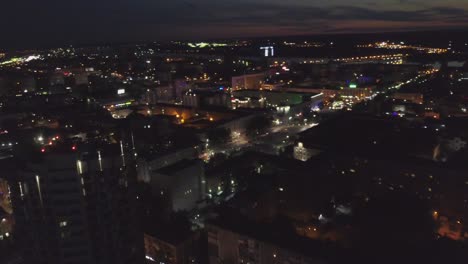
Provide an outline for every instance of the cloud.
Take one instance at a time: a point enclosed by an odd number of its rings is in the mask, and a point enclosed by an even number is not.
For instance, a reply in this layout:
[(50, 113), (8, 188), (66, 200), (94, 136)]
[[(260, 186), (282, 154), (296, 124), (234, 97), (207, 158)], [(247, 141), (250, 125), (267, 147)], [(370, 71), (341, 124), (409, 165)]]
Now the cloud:
[(468, 10), (446, 6), (420, 5), (420, 9), (408, 10), (395, 4), (402, 1), (401, 6), (419, 4), (420, 0), (394, 0), (394, 4), (363, 5), (342, 5), (350, 1), (333, 1), (340, 5), (332, 6), (323, 5), (313, 6), (296, 1), (290, 5), (274, 2), (218, 0), (111, 0), (79, 0), (69, 1), (47, 0), (17, 0), (7, 2), (3, 9), (7, 11), (0, 18), (0, 24), (6, 25), (4, 35), (12, 37), (7, 41), (27, 41), (32, 43), (43, 40), (89, 41), (116, 40), (143, 40), (173, 38), (178, 38), (246, 36), (314, 33), (331, 32), (351, 32), (360, 31), (428, 28), (433, 26), (448, 28), (468, 25)]

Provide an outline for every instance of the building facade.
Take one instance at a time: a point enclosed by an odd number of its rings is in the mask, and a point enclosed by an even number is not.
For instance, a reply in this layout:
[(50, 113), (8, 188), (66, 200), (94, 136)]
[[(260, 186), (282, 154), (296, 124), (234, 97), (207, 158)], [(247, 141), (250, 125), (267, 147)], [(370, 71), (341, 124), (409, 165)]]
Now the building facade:
[(266, 75), (265, 73), (257, 73), (255, 74), (247, 74), (239, 76), (236, 76), (232, 77), (232, 88), (233, 90), (252, 89), (260, 89), (263, 83), (264, 79)]
[(95, 264), (100, 263), (111, 264), (137, 264), (143, 262), (143, 236), (136, 218), (136, 195), (135, 191), (136, 173), (133, 161), (123, 156), (117, 155), (114, 148), (100, 150), (88, 149), (74, 153), (45, 153), (34, 162), (28, 161), (17, 172), (17, 182), (11, 182), (14, 213), (17, 226), (17, 239), (25, 245), (30, 245), (24, 249), (25, 258), (39, 264), (59, 263), (64, 264)]
[(235, 264), (239, 263), (262, 264), (319, 264), (326, 263), (319, 259), (312, 258), (303, 254), (295, 252), (270, 242), (260, 240), (248, 235), (243, 234), (212, 224), (207, 225), (208, 245), (208, 252), (209, 264)]

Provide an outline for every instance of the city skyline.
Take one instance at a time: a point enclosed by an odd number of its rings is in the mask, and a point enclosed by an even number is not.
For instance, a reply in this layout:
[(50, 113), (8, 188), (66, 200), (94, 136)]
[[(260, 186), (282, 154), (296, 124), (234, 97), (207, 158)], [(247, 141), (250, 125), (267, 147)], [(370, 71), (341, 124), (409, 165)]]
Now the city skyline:
[(285, 0), (136, 0), (94, 1), (20, 0), (3, 3), (0, 23), (4, 24), (0, 45), (0, 232), (0, 264), (321, 264), (468, 263), (468, 49), (468, 0), (329, 0), (323, 1)]

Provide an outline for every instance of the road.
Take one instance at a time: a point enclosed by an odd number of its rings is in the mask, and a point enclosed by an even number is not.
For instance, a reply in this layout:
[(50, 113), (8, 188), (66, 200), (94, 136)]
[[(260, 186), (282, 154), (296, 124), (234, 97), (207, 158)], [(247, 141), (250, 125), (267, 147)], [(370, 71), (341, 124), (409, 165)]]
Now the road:
[(273, 146), (284, 146), (293, 143), (294, 136), (308, 129), (318, 125), (318, 123), (314, 123), (305, 125), (296, 124), (292, 122), (288, 124), (278, 124), (280, 125), (273, 124), (267, 133), (258, 136), (254, 139), (249, 140), (247, 136), (238, 134), (234, 136), (232, 141), (225, 144), (212, 145), (207, 142), (206, 149), (200, 156), (201, 159), (207, 160), (214, 155), (218, 153), (229, 154), (233, 153), (252, 146), (255, 144), (269, 144)]

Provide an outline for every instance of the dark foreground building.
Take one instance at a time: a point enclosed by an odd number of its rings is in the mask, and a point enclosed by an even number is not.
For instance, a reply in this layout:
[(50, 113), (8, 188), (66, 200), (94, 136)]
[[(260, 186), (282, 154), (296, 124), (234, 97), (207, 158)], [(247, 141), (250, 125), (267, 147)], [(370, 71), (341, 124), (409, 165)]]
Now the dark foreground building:
[(123, 155), (118, 145), (109, 145), (103, 148), (72, 147), (69, 151), (60, 150), (42, 153), (32, 161), (25, 162), (18, 168), (16, 184), (11, 181), (14, 210), (17, 223), (17, 239), (21, 244), (26, 245), (24, 255), (26, 263), (49, 264), (134, 264), (143, 263), (143, 235), (137, 222), (135, 210), (136, 194), (134, 189), (136, 182), (136, 171), (135, 166), (129, 155)]

